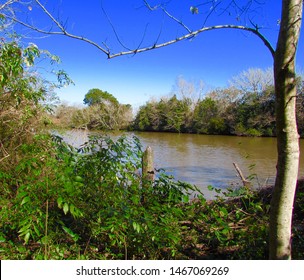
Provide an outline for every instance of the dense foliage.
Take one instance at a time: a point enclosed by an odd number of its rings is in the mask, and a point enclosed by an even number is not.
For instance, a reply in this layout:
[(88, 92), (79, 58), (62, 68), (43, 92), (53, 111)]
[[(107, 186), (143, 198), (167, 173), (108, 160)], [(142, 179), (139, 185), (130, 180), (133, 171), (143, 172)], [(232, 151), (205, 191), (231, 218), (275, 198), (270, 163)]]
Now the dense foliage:
[(22, 153), (22, 144), (31, 143), (33, 135), (50, 121), (46, 112), (51, 110), (49, 101), (52, 96), (53, 89), (71, 82), (65, 72), (61, 70), (56, 72), (59, 84), (51, 83), (44, 80), (37, 74), (37, 69), (33, 66), (36, 58), (50, 59), (51, 65), (60, 60), (46, 51), (39, 50), (37, 46), (32, 44), (23, 48), (15, 41), (6, 41), (3, 39), (0, 43), (0, 113), (0, 162), (2, 170), (8, 168), (14, 167), (18, 162), (20, 158), (19, 153)]
[(114, 96), (106, 91), (103, 91), (99, 89), (95, 88), (94, 89), (90, 89), (86, 95), (83, 101), (85, 105), (91, 106), (93, 105), (106, 103), (110, 103), (113, 105), (118, 105), (119, 102), (118, 101)]
[[(175, 95), (170, 98), (161, 98), (160, 101), (150, 101), (140, 108), (134, 120), (133, 127), (135, 130), (148, 131), (158, 131), (179, 132), (209, 134), (223, 134), (253, 136), (275, 136), (275, 101), (274, 88), (272, 83), (263, 81), (262, 77), (267, 76), (267, 71), (264, 72), (259, 69), (249, 69), (248, 71), (241, 73), (239, 77), (235, 78), (231, 86), (227, 88), (213, 90), (207, 94), (205, 98), (200, 98), (196, 100), (191, 99), (186, 96), (179, 98)], [(298, 94), (297, 113), (299, 133), (303, 136), (304, 132), (303, 97), (304, 99), (303, 81), (300, 77), (298, 80)], [(251, 81), (254, 74), (255, 80)]]
[(82, 108), (78, 108), (61, 104), (56, 110), (53, 120), (57, 127), (86, 129), (95, 130), (123, 130), (128, 128), (132, 120), (132, 107), (128, 104), (120, 104), (114, 96), (106, 91), (94, 88), (94, 89), (89, 90), (84, 99), (84, 104), (88, 105), (88, 107)]
[[(141, 148), (137, 139), (131, 141), (123, 137), (114, 143), (110, 138), (99, 139), (93, 139), (78, 151), (62, 143), (56, 137), (54, 145), (50, 140), (40, 136), (34, 138), (34, 143), (23, 146), (24, 155), (22, 159), (12, 172), (1, 172), (1, 231), (2, 257), (7, 258), (49, 258), (56, 259), (85, 257), (86, 258), (157, 258), (161, 256), (162, 249), (166, 247), (168, 257), (174, 254), (175, 249), (180, 240), (180, 235), (178, 230), (178, 221), (183, 215), (177, 203), (182, 201), (186, 184), (175, 183), (163, 173), (155, 182), (153, 188), (146, 190), (141, 189), (141, 177), (139, 171), (141, 164)], [(141, 203), (144, 194), (146, 203)]]
[(97, 104), (87, 107), (83, 108), (79, 108), (63, 104), (57, 107), (55, 114), (51, 117), (56, 127), (60, 127), (69, 129), (73, 128), (79, 129), (102, 130), (124, 130), (128, 128), (132, 120), (132, 109), (130, 105), (120, 104), (114, 105), (111, 103), (105, 103), (101, 104)]

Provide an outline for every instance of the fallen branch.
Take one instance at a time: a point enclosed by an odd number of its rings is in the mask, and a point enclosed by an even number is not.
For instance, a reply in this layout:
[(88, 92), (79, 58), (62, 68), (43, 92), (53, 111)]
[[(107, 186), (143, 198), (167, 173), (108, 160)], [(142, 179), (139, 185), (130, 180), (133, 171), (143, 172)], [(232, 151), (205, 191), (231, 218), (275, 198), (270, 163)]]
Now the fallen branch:
[(251, 185), (252, 185), (250, 181), (247, 180), (244, 176), (242, 172), (236, 163), (233, 163), (234, 166), (242, 181), (244, 187), (251, 187)]

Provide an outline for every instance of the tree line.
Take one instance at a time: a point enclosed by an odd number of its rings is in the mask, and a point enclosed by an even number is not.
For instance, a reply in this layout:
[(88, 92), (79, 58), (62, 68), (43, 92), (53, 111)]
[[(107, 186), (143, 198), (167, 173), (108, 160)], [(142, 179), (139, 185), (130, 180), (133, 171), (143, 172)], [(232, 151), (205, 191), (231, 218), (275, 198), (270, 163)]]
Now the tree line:
[[(89, 90), (85, 96), (83, 102), (87, 107), (82, 108), (61, 104), (56, 108), (53, 120), (54, 124), (59, 127), (98, 130), (126, 130), (204, 134), (215, 135), (260, 136), (276, 136), (275, 103), (275, 94), (271, 69), (263, 69), (251, 68), (232, 78), (227, 87), (213, 89), (202, 96), (202, 83), (198, 88), (193, 82), (189, 82), (179, 76), (171, 97), (162, 97), (158, 100), (151, 100), (141, 107), (133, 117), (132, 106), (128, 104), (121, 104), (111, 93), (95, 88)], [(297, 79), (297, 122), (300, 136), (304, 137), (304, 80), (300, 75)]]
[(128, 104), (120, 104), (114, 96), (106, 91), (95, 88), (88, 91), (83, 101), (87, 107), (83, 108), (79, 108), (62, 104), (57, 107), (53, 120), (56, 126), (60, 126), (66, 128), (72, 128), (96, 130), (119, 130), (128, 128), (132, 120), (132, 106)]
[[(275, 95), (273, 82), (271, 78), (271, 74), (269, 69), (264, 70), (258, 69), (250, 69), (234, 77), (230, 83), (226, 88), (215, 89), (206, 94), (203, 98), (199, 97), (195, 100), (191, 94), (186, 94), (184, 89), (180, 89), (171, 97), (164, 97), (157, 101), (153, 100), (149, 101), (144, 105), (140, 107), (135, 117), (133, 124), (133, 129), (141, 131), (152, 131), (167, 132), (190, 133), (247, 136), (276, 136), (275, 107)], [(302, 77), (298, 77), (297, 84), (297, 119), (300, 136), (304, 136), (304, 113), (303, 106), (304, 96), (303, 85), (304, 85)]]

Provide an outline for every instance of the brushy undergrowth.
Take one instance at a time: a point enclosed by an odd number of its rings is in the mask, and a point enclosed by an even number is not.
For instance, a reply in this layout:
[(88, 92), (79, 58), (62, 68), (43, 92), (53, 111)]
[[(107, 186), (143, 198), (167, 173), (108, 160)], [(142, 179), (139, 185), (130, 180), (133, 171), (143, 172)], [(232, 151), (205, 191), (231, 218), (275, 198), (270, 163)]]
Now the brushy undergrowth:
[(1, 258), (28, 259), (70, 259), (81, 258), (118, 259), (137, 258), (146, 259), (173, 258), (181, 239), (181, 229), (179, 230), (178, 222), (184, 214), (178, 204), (187, 196), (183, 193), (190, 185), (174, 181), (162, 172), (149, 189), (142, 189), (142, 177), (140, 173), (142, 148), (137, 138), (132, 140), (122, 137), (115, 142), (109, 138), (92, 139), (78, 151), (55, 138), (55, 142), (37, 136), (32, 144), (27, 144), (22, 147), (24, 154), (16, 167), (8, 172), (1, 172), (0, 180), (1, 186)]
[[(78, 150), (62, 142), (60, 138), (36, 135), (31, 144), (26, 144), (21, 147), (20, 160), (13, 169), (0, 172), (1, 197), (0, 206), (0, 259), (268, 259), (268, 239), (269, 205), (271, 191), (254, 191), (244, 188), (226, 191), (213, 201), (207, 201), (201, 194), (194, 199), (190, 199), (190, 193), (197, 189), (186, 183), (175, 181), (163, 172), (158, 173), (154, 183), (148, 188), (143, 188), (141, 172), (142, 146), (137, 138), (120, 137), (116, 142), (107, 137), (93, 138)], [(303, 191), (298, 190), (294, 219), (293, 234), (294, 258), (303, 259)]]

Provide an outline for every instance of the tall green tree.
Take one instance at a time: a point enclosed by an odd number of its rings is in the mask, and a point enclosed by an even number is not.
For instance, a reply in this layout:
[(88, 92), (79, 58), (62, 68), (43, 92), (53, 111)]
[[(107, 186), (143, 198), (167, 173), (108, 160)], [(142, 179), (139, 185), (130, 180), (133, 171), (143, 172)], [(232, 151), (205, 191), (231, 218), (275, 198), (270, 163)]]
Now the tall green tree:
[(216, 101), (209, 97), (206, 98), (198, 102), (196, 106), (194, 111), (193, 122), (193, 127), (194, 131), (198, 133), (209, 134), (225, 134), (226, 130), (225, 120), (220, 116), (219, 111), (219, 107)]
[(117, 99), (111, 94), (106, 91), (103, 91), (99, 89), (95, 88), (93, 88), (88, 91), (83, 101), (85, 105), (92, 106), (98, 104), (102, 104), (109, 103), (113, 105), (118, 105), (119, 103)]

